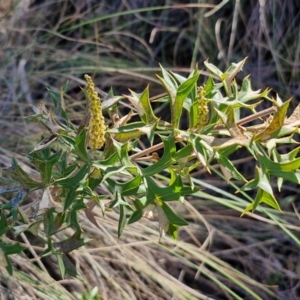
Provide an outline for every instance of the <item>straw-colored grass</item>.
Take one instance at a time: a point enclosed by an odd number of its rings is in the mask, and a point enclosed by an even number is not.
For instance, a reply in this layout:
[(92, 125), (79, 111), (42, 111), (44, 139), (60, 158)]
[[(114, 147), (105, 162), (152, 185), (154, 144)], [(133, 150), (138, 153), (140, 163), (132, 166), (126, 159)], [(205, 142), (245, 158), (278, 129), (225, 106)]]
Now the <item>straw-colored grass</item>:
[[(28, 1), (22, 0), (2, 1), (0, 3), (0, 86), (1, 90), (0, 101), (0, 167), (8, 167), (12, 156), (20, 160), (23, 167), (35, 173), (21, 153), (30, 151), (40, 138), (43, 128), (23, 120), (30, 113), (30, 105), (43, 101), (50, 104), (46, 88), (58, 89), (69, 79), (66, 102), (75, 122), (79, 122), (85, 108), (82, 93), (78, 87), (83, 85), (83, 74), (87, 73), (93, 76), (101, 95), (113, 87), (116, 94), (127, 93), (128, 88), (140, 92), (149, 84), (151, 95), (155, 96), (162, 91), (154, 75), (159, 72), (158, 63), (177, 72), (187, 73), (198, 62), (201, 69), (207, 58), (222, 69), (231, 62), (248, 56), (245, 73), (251, 73), (255, 88), (273, 87), (285, 97), (300, 95), (299, 83), (299, 5), (294, 1), (216, 1), (193, 3), (169, 1), (167, 5), (161, 1), (98, 1), (80, 0)], [(111, 212), (103, 218), (99, 208), (93, 209), (100, 228), (93, 225), (82, 215), (82, 222), (86, 238), (90, 240), (87, 245), (69, 255), (77, 264), (81, 278), (61, 278), (54, 257), (39, 260), (38, 255), (42, 250), (29, 234), (19, 235), (18, 240), (30, 249), (22, 256), (12, 256), (14, 277), (8, 276), (0, 262), (0, 297), (20, 299), (98, 299), (82, 297), (97, 286), (100, 299), (297, 299), (300, 295), (299, 232), (300, 228), (299, 207), (297, 201), (298, 187), (284, 186), (280, 203), (284, 213), (262, 208), (255, 213), (240, 218), (241, 213), (251, 198), (245, 194), (235, 195), (229, 192), (230, 188), (212, 175), (197, 174), (194, 182), (202, 189), (185, 204), (176, 207), (191, 225), (181, 229), (177, 243), (166, 237), (159, 241), (158, 225), (156, 221), (145, 220), (126, 228), (121, 238), (117, 240), (117, 215)], [(251, 163), (245, 160), (244, 168)]]

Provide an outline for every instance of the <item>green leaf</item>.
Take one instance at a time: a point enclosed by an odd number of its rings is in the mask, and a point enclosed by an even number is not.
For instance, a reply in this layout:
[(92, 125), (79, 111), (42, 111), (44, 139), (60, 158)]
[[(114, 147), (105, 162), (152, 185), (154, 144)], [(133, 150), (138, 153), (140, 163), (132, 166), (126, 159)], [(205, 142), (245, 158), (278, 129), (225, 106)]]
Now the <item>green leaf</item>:
[(162, 237), (168, 232), (170, 223), (164, 211), (160, 205), (157, 205), (156, 208), (158, 214), (159, 228), (160, 238)]
[(299, 169), (300, 167), (300, 157), (298, 158), (281, 162), (274, 162), (271, 160), (265, 155), (259, 155), (257, 156), (260, 163), (260, 165), (264, 166), (265, 169), (274, 174), (276, 174), (277, 170), (279, 172), (293, 172)]
[(119, 157), (117, 152), (114, 152), (114, 153), (105, 160), (104, 160), (93, 162), (93, 166), (97, 169), (101, 170), (106, 171), (106, 169), (110, 167), (115, 165), (119, 160)]
[(53, 243), (53, 247), (57, 250), (63, 253), (68, 253), (74, 250), (79, 248), (85, 244), (84, 239), (81, 238), (81, 233), (80, 231), (76, 231), (72, 236), (62, 241)]
[(23, 232), (27, 231), (31, 232), (34, 236), (38, 237), (39, 235), (39, 230), (40, 224), (41, 224), (43, 220), (39, 220), (28, 224), (18, 225), (14, 225), (13, 229), (14, 233), (16, 236), (21, 234)]
[[(127, 203), (122, 196), (118, 191), (116, 191), (115, 194), (115, 199), (110, 203), (109, 208), (114, 208), (118, 206), (125, 206), (129, 205)], [(115, 190), (117, 190), (114, 186), (113, 188)]]
[(171, 71), (168, 72), (172, 75), (172, 76), (175, 80), (176, 79), (179, 84), (181, 84), (187, 80), (187, 78)]
[(147, 87), (143, 92), (141, 95), (139, 95), (131, 91), (132, 96), (128, 96), (128, 98), (132, 104), (133, 104), (139, 115), (142, 121), (146, 124), (150, 124), (155, 123), (157, 122), (157, 118), (154, 114), (150, 101), (149, 96), (149, 87)]
[(160, 80), (168, 94), (169, 94), (171, 104), (172, 103), (174, 103), (177, 89), (178, 86), (176, 81), (160, 64), (160, 69), (161, 67), (163, 77), (161, 77), (157, 75), (158, 79)]
[(242, 84), (241, 89), (239, 92), (237, 97), (239, 101), (244, 102), (244, 103), (252, 100), (262, 98), (266, 98), (269, 91), (270, 90), (265, 90), (264, 92), (260, 93), (260, 90), (254, 91), (252, 90), (251, 86), (250, 75), (244, 78)]
[(103, 102), (102, 100), (101, 107), (102, 105), (102, 110), (106, 110), (113, 107), (116, 104), (125, 97), (121, 96), (110, 96), (110, 97), (106, 99)]
[[(56, 174), (53, 174), (53, 178), (54, 176), (56, 180), (57, 177), (57, 179), (66, 177), (70, 176), (70, 174), (74, 172), (77, 167), (77, 165), (76, 164), (72, 164), (72, 165), (66, 167), (61, 174), (60, 173), (58, 177)], [(58, 163), (56, 166), (57, 168)]]
[(149, 135), (152, 129), (152, 126), (148, 125), (146, 125), (142, 122), (135, 122), (129, 124), (123, 125), (117, 128), (112, 128), (106, 131), (108, 132), (106, 133), (113, 134), (114, 141), (115, 140), (119, 142), (124, 143), (128, 142), (130, 140), (139, 138), (142, 135), (146, 134)]
[(181, 200), (182, 196), (191, 194), (196, 191), (193, 190), (189, 187), (184, 187), (182, 183), (180, 175), (176, 175), (176, 176), (175, 180), (169, 185), (170, 186), (164, 187), (157, 185), (151, 177), (145, 177), (146, 183), (147, 183), (147, 187), (148, 197), (155, 199), (158, 204), (160, 204), (163, 202), (173, 201), (177, 201)]
[[(56, 167), (58, 171), (58, 172), (60, 175), (64, 175), (66, 168), (67, 170), (68, 165), (67, 158), (67, 153), (65, 152), (63, 153), (62, 154), (60, 160), (57, 162)], [(72, 166), (76, 168), (76, 166), (74, 163)], [(65, 177), (69, 175), (70, 174), (67, 174), (64, 176), (61, 177)]]
[(256, 173), (255, 178), (257, 181), (257, 187), (261, 188), (261, 189), (269, 194), (273, 195), (273, 192), (269, 177), (268, 176), (261, 168), (257, 167), (256, 168)]
[(78, 217), (78, 213), (77, 211), (72, 209), (68, 212), (66, 220), (67, 227), (71, 227), (75, 228), (78, 232), (82, 230), (80, 225)]
[[(266, 148), (268, 149), (268, 153), (276, 153), (273, 151), (276, 151), (277, 154), (276, 147), (277, 145), (284, 144), (299, 144), (293, 137), (293, 135), (292, 135), (281, 138), (273, 138), (267, 141), (266, 144)], [(288, 161), (293, 159), (296, 158), (300, 148), (298, 147), (297, 147), (290, 152), (285, 154), (279, 155), (277, 153), (278, 159), (277, 161), (283, 162), (284, 161)]]
[(81, 158), (83, 162), (88, 163), (89, 161), (88, 152), (87, 154), (86, 147), (86, 130), (84, 127), (76, 137), (75, 142), (75, 147), (74, 152)]
[(237, 151), (240, 147), (239, 145), (233, 145), (231, 146), (226, 148), (220, 149), (218, 151), (219, 155), (222, 156), (228, 157), (228, 156)]
[(61, 103), (61, 93), (50, 89), (48, 89), (48, 93), (54, 105), (54, 107), (57, 113), (59, 113), (60, 112), (62, 108)]
[(62, 149), (51, 156), (47, 157), (44, 157), (35, 152), (32, 153), (28, 155), (28, 156), (30, 160), (36, 167), (39, 171), (41, 175), (43, 183), (46, 185), (49, 184), (52, 179), (52, 170), (53, 168), (59, 160), (61, 156), (62, 152)]
[(86, 193), (89, 194), (93, 199), (95, 195), (93, 192), (101, 183), (102, 181), (102, 177), (101, 176), (98, 178), (89, 178), (88, 183), (88, 188), (89, 188), (91, 192), (90, 193)]
[[(277, 141), (275, 141), (273, 146), (273, 141), (272, 144), (271, 149), (268, 148), (269, 152), (271, 152), (275, 163), (288, 163), (292, 161), (294, 161), (297, 156), (300, 149), (300, 147), (298, 147), (287, 153), (283, 154), (279, 154), (276, 149), (275, 146), (276, 148)], [(283, 179), (285, 179), (299, 184), (300, 183), (299, 172), (298, 170), (289, 172), (285, 172), (271, 169), (272, 170), (269, 170), (270, 175), (276, 176), (277, 178), (277, 182), (278, 190), (281, 191), (281, 188), (283, 183)], [(282, 140), (282, 142), (287, 144), (291, 143), (295, 143), (294, 142), (291, 135), (290, 137), (286, 137), (281, 139), (272, 139), (266, 144), (268, 145), (270, 141), (278, 140), (279, 144)], [(288, 139), (287, 143), (285, 140)]]
[(238, 173), (238, 171), (234, 165), (226, 156), (220, 155), (218, 158), (218, 160), (221, 166), (225, 168), (226, 168), (227, 172), (228, 170), (229, 172), (233, 178), (246, 182), (248, 182), (247, 181), (239, 171)]
[(62, 253), (61, 255), (60, 253), (56, 255), (56, 257), (57, 259), (60, 272), (62, 278), (64, 279), (64, 278), (66, 274), (66, 270), (62, 257)]
[(61, 87), (61, 91), (64, 93), (66, 93), (68, 89), (68, 87), (69, 81), (65, 81), (67, 82)]
[(122, 144), (118, 142), (115, 140), (113, 140), (113, 144), (115, 148), (118, 155), (120, 161), (124, 167), (128, 168), (128, 167), (132, 169), (130, 170), (135, 170), (136, 172), (134, 173), (138, 174), (139, 171), (137, 167), (134, 163), (132, 163), (128, 155), (130, 145), (128, 142), (124, 144)]
[(291, 100), (288, 100), (280, 106), (278, 108), (273, 117), (271, 122), (268, 127), (254, 136), (254, 140), (257, 141), (267, 139), (272, 136), (273, 132), (274, 133), (276, 134), (281, 128), (283, 126), (288, 107), (289, 107), (290, 101)]
[(128, 221), (128, 225), (136, 222), (140, 220), (143, 216), (143, 211), (141, 210), (135, 210), (130, 217)]
[(71, 176), (66, 177), (64, 178), (58, 179), (55, 181), (55, 185), (59, 187), (63, 187), (65, 188), (72, 189), (78, 186), (81, 180), (83, 180), (88, 174), (90, 166), (87, 164), (83, 164), (85, 165), (81, 166), (75, 175), (71, 177)]
[(142, 182), (142, 176), (139, 175), (137, 176), (131, 180), (124, 183), (119, 183), (118, 185), (118, 189), (122, 196), (125, 196), (136, 195), (139, 189)]
[(3, 245), (0, 241), (0, 259), (3, 266), (4, 267), (6, 268), (7, 272), (11, 275), (13, 275), (13, 270), (11, 262), (8, 255), (6, 254), (1, 251), (2, 250), (1, 247)]
[[(194, 128), (198, 121), (198, 105), (197, 92), (197, 88), (196, 83), (194, 87), (183, 102), (183, 106), (189, 113), (189, 128)], [(181, 85), (185, 83), (187, 80), (187, 78), (172, 72), (170, 72), (173, 76)], [(199, 74), (197, 66), (189, 76), (189, 78), (190, 78)]]
[(125, 205), (120, 205), (120, 214), (118, 226), (118, 237), (119, 239), (127, 223), (127, 209)]
[(63, 132), (64, 133), (59, 133), (59, 135), (58, 135), (60, 139), (61, 140), (73, 150), (75, 147), (75, 140), (74, 138), (67, 135), (67, 134)]
[[(110, 182), (113, 184), (117, 183), (116, 182), (116, 181), (111, 179), (112, 177), (112, 176), (116, 175), (130, 176), (130, 173), (126, 171), (126, 167), (125, 166), (119, 167), (121, 166), (113, 166), (115, 167), (110, 167), (106, 169), (105, 174), (103, 177), (102, 182), (107, 181), (110, 186)], [(111, 186), (112, 190), (111, 190), (112, 192), (116, 190), (115, 189), (113, 186)]]
[(264, 203), (273, 208), (277, 210), (281, 211), (280, 207), (277, 201), (273, 195), (268, 193), (264, 191), (263, 190), (261, 197), (260, 195), (260, 199), (259, 203)]
[[(154, 137), (156, 134), (156, 130), (158, 125), (160, 121), (159, 118), (156, 122), (148, 126), (146, 134), (149, 141), (152, 147), (154, 141)], [(149, 129), (151, 130), (148, 130)]]
[(205, 61), (204, 64), (207, 69), (212, 73), (217, 76), (221, 81), (223, 77), (223, 72), (220, 70), (214, 65), (210, 63), (207, 62), (209, 61)]
[(147, 202), (147, 197), (142, 197), (138, 198), (135, 198), (133, 202), (134, 207), (138, 210), (140, 211), (147, 207), (148, 203)]
[(2, 243), (0, 240), (0, 248), (5, 255), (19, 254), (23, 252), (26, 248), (22, 246), (18, 242), (13, 244), (11, 243)]
[(47, 237), (51, 236), (53, 231), (54, 223), (54, 216), (55, 208), (52, 208), (48, 210), (44, 216), (44, 221), (43, 219), (44, 227), (44, 231)]
[(233, 138), (242, 138), (240, 139), (246, 138), (242, 135), (241, 131), (238, 126), (235, 119), (235, 110), (231, 107), (226, 110), (226, 113), (223, 113), (223, 112), (216, 109), (215, 110), (226, 127), (230, 134)]
[(169, 206), (169, 205), (163, 202), (161, 206), (166, 216), (170, 223), (170, 224), (180, 226), (184, 226), (188, 225), (188, 222), (176, 214)]
[(76, 190), (73, 188), (71, 188), (68, 192), (66, 197), (65, 198), (64, 207), (64, 211), (66, 211), (72, 204), (76, 199)]
[(84, 201), (83, 195), (81, 194), (78, 195), (80, 196), (76, 198), (76, 201), (73, 201), (72, 205), (71, 206), (72, 211), (76, 211), (76, 212), (87, 208), (87, 206), (85, 202)]
[(214, 150), (206, 143), (206, 141), (198, 136), (191, 135), (190, 134), (189, 139), (192, 145), (197, 158), (204, 168), (206, 168), (208, 172), (210, 172), (209, 167), (209, 161), (213, 158), (214, 154)]
[(67, 114), (65, 108), (64, 98), (64, 94), (67, 90), (68, 86), (68, 82), (66, 82), (61, 89), (60, 92), (55, 91), (50, 89), (48, 89), (48, 93), (51, 99), (54, 104), (54, 107), (55, 115), (61, 117), (66, 120), (68, 119)]
[(12, 167), (5, 170), (8, 175), (14, 180), (18, 182), (23, 186), (29, 188), (38, 188), (43, 186), (44, 184), (41, 182), (36, 181), (34, 180), (22, 169), (14, 158), (12, 158)]
[(178, 128), (183, 107), (183, 103), (186, 99), (188, 95), (193, 91), (191, 90), (196, 89), (196, 87), (197, 81), (199, 77), (199, 76), (198, 72), (197, 74), (188, 79), (178, 87), (175, 99), (175, 103), (171, 103), (171, 122), (174, 127), (174, 128)]
[(246, 207), (242, 214), (243, 215), (247, 212), (255, 210), (259, 204), (264, 203), (273, 208), (277, 210), (281, 211), (280, 207), (277, 201), (273, 195), (259, 188), (257, 192), (256, 197), (253, 203), (252, 203)]
[(274, 170), (269, 170), (269, 174), (273, 176), (287, 180), (295, 183), (300, 184), (300, 172), (299, 170), (291, 172), (290, 173), (282, 171)]
[(40, 257), (46, 257), (53, 254), (57, 255), (59, 252), (54, 249), (53, 250), (52, 242), (51, 238), (48, 238), (47, 241), (47, 247), (40, 255)]
[(205, 93), (205, 94), (208, 98), (212, 98), (213, 97), (215, 93), (214, 89), (215, 85), (213, 78), (210, 76), (209, 76), (206, 82), (204, 87)]
[(16, 222), (19, 214), (19, 210), (18, 207), (14, 207), (10, 209), (10, 211), (12, 218), (13, 222)]
[(168, 138), (161, 137), (164, 144), (164, 153), (160, 160), (152, 165), (142, 170), (143, 175), (146, 176), (151, 176), (160, 172), (167, 169), (170, 165), (174, 163), (176, 161), (172, 158), (176, 152), (175, 142), (173, 134), (172, 134), (168, 136)]
[(183, 158), (186, 158), (190, 156), (193, 152), (193, 148), (191, 144), (189, 144), (185, 146), (181, 149), (176, 152), (173, 158), (177, 161)]
[(178, 240), (178, 226), (177, 226), (173, 224), (169, 224), (168, 232), (170, 235), (175, 241)]
[(1, 211), (0, 220), (0, 237), (7, 232), (9, 228), (8, 227), (7, 220), (6, 216), (3, 211)]
[(83, 277), (79, 274), (76, 268), (76, 263), (70, 255), (62, 254), (62, 259), (64, 266), (66, 275), (67, 274), (68, 274), (73, 277), (77, 278), (82, 281), (84, 281)]

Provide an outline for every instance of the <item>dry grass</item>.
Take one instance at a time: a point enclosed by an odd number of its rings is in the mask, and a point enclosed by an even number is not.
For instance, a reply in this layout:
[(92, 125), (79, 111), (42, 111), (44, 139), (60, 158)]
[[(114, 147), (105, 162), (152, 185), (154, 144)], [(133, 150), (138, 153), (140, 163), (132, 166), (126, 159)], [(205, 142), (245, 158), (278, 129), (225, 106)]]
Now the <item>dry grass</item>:
[[(246, 5), (241, 1), (223, 1), (225, 5), (212, 11), (213, 5), (222, 1), (209, 1), (204, 5), (193, 4), (152, 9), (156, 6), (163, 6), (160, 1), (115, 1), (113, 5), (108, 1), (97, 2), (86, 0), (25, 1), (20, 0), (12, 2), (0, 16), (0, 41), (1, 45), (0, 78), (0, 105), (1, 117), (0, 158), (1, 166), (8, 166), (11, 155), (28, 164), (20, 153), (30, 150), (39, 139), (42, 128), (24, 121), (24, 116), (29, 114), (31, 104), (42, 100), (49, 104), (46, 88), (58, 89), (69, 79), (69, 89), (66, 101), (75, 121), (79, 122), (84, 105), (80, 88), (84, 72), (93, 75), (100, 92), (107, 92), (113, 86), (117, 94), (127, 93), (127, 87), (140, 92), (149, 82), (152, 95), (162, 92), (153, 74), (159, 71), (158, 62), (177, 71), (187, 72), (198, 61), (201, 68), (206, 57), (216, 64), (222, 69), (232, 61), (237, 61), (248, 56), (245, 72), (250, 73), (257, 88), (273, 87), (286, 97), (294, 95), (299, 98), (299, 13), (299, 5), (292, 1), (275, 2), (271, 1), (248, 1)], [(207, 180), (195, 180), (204, 189), (184, 206), (177, 207), (192, 224), (181, 230), (178, 243), (166, 238), (159, 242), (157, 223), (145, 220), (138, 224), (127, 228), (119, 241), (116, 237), (117, 216), (112, 213), (103, 218), (100, 210), (94, 209), (99, 225), (98, 229), (82, 216), (82, 221), (87, 239), (91, 239), (85, 247), (73, 252), (71, 256), (77, 263), (83, 280), (71, 278), (61, 279), (53, 258), (40, 260), (34, 256), (42, 251), (30, 235), (20, 235), (21, 242), (31, 247), (26, 256), (13, 256), (15, 277), (8, 277), (0, 266), (2, 299), (7, 299), (10, 293), (17, 299), (78, 299), (77, 294), (97, 286), (102, 299), (296, 299), (300, 297), (299, 276), (299, 238), (300, 222), (297, 213), (299, 206), (297, 199), (298, 188), (285, 186), (285, 197), (280, 201), (284, 214), (266, 210), (241, 218), (240, 214), (249, 199), (244, 194), (238, 197), (217, 188), (219, 182), (210, 183), (214, 178)], [(205, 16), (207, 12), (212, 12), (210, 17)], [(9, 1), (0, 1), (2, 6)]]

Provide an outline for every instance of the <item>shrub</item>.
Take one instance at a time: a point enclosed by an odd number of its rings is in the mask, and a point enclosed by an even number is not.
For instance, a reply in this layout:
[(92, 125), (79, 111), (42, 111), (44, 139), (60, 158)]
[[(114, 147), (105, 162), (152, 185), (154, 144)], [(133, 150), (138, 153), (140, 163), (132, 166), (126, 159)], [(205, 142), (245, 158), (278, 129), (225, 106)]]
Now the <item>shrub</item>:
[[(23, 169), (13, 157), (11, 167), (4, 170), (0, 180), (0, 192), (7, 195), (5, 203), (1, 204), (0, 234), (1, 238), (0, 244), (1, 254), (7, 270), (11, 274), (12, 268), (9, 256), (25, 250), (18, 242), (12, 243), (6, 236), (11, 233), (17, 235), (28, 230), (44, 242), (44, 250), (39, 256), (56, 255), (61, 275), (69, 274), (77, 277), (75, 265), (68, 259), (68, 254), (86, 243), (78, 216), (82, 212), (97, 227), (97, 222), (93, 215), (94, 205), (100, 205), (104, 215), (107, 210), (114, 210), (119, 214), (118, 233), (119, 238), (125, 227), (155, 213), (158, 217), (161, 238), (167, 232), (174, 238), (178, 238), (178, 228), (189, 223), (172, 209), (171, 201), (188, 201), (188, 197), (200, 189), (194, 182), (193, 172), (200, 169), (217, 173), (221, 178), (229, 183), (231, 179), (237, 180), (236, 191), (243, 193), (249, 190), (256, 190), (255, 200), (245, 208), (244, 213), (255, 210), (259, 204), (265, 204), (275, 209), (280, 210), (271, 182), (272, 177), (276, 178), (279, 191), (284, 180), (300, 183), (298, 147), (288, 153), (280, 154), (277, 147), (282, 144), (297, 144), (293, 137), (298, 131), (299, 119), (299, 107), (287, 118), (286, 114), (290, 101), (282, 102), (280, 98), (270, 98), (268, 89), (262, 92), (252, 90), (249, 77), (245, 77), (240, 87), (234, 78), (244, 65), (244, 61), (232, 64), (224, 73), (207, 61), (205, 65), (212, 75), (198, 86), (200, 74), (197, 68), (187, 78), (161, 68), (162, 74), (158, 78), (166, 91), (165, 95), (151, 102), (148, 87), (140, 94), (131, 91), (129, 96), (115, 96), (112, 89), (105, 100), (101, 101), (91, 78), (86, 74), (87, 86), (83, 91), (87, 100), (87, 110), (79, 127), (72, 123), (65, 108), (64, 95), (68, 84), (63, 86), (60, 93), (48, 90), (54, 105), (53, 111), (49, 111), (43, 103), (33, 109), (35, 114), (29, 117), (30, 121), (41, 122), (50, 133), (26, 156), (39, 173), (39, 178), (34, 178)], [(255, 174), (247, 179), (236, 167), (230, 157), (241, 148), (245, 148), (256, 161)], [(168, 104), (170, 120), (160, 118), (154, 113), (153, 106)], [(125, 100), (129, 100), (130, 112), (121, 116), (117, 106)], [(74, 233), (66, 239), (59, 240), (59, 233), (69, 228)], [(271, 107), (260, 111), (255, 110), (262, 101), (268, 101)], [(249, 115), (240, 119), (241, 111), (247, 111)], [(109, 117), (104, 125), (103, 112)], [(213, 166), (216, 162), (220, 167), (220, 173)], [(36, 190), (41, 191), (41, 197), (36, 197)]]

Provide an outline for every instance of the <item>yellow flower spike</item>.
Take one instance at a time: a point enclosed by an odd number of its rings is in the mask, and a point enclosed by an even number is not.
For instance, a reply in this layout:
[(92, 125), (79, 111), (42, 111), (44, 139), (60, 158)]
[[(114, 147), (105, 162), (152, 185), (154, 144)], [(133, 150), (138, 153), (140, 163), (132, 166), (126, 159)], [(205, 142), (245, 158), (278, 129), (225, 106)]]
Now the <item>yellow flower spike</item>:
[(209, 119), (208, 98), (205, 98), (205, 91), (203, 87), (201, 86), (197, 88), (198, 109), (199, 117), (198, 124), (197, 122), (196, 128), (199, 129), (203, 128), (207, 123)]
[(89, 109), (90, 117), (88, 129), (89, 146), (92, 150), (99, 149), (103, 146), (105, 142), (105, 137), (106, 127), (104, 118), (102, 114), (101, 100), (100, 99), (97, 92), (95, 90), (95, 86), (90, 76), (84, 74), (84, 78), (87, 80), (87, 85), (85, 89), (88, 100)]

